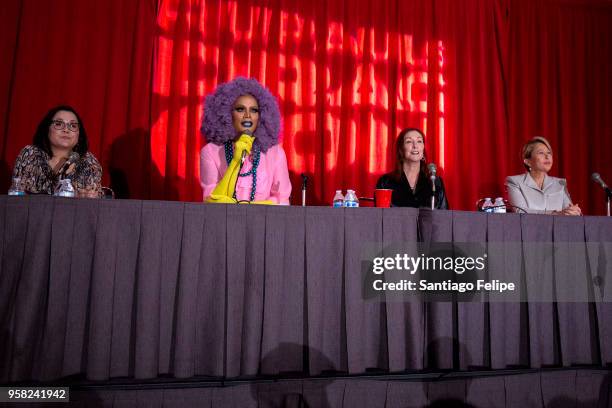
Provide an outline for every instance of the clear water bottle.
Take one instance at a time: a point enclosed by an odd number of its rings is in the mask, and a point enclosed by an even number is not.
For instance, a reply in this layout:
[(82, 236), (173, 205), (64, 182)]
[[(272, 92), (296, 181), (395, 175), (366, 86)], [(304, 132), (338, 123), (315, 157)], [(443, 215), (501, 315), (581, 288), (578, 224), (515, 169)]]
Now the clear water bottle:
[(22, 196), (26, 195), (25, 191), (22, 185), (20, 177), (16, 177), (12, 179), (12, 183), (10, 188), (8, 191), (8, 195), (13, 196)]
[(359, 202), (356, 195), (354, 190), (347, 190), (347, 193), (345, 197), (344, 203), (344, 207), (359, 207)]
[(336, 190), (336, 192), (333, 199), (333, 207), (335, 208), (339, 208), (344, 206), (344, 199), (345, 199), (342, 193), (342, 190)]
[(71, 182), (69, 179), (61, 179), (58, 184), (54, 192), (54, 196), (67, 197), (75, 197), (75, 191)]
[(484, 212), (491, 213), (494, 211), (493, 205), (492, 201), (490, 197), (486, 197), (484, 202), (482, 206), (482, 209)]
[(506, 207), (504, 201), (502, 197), (498, 197), (495, 199), (494, 206), (494, 212), (497, 213), (506, 213)]

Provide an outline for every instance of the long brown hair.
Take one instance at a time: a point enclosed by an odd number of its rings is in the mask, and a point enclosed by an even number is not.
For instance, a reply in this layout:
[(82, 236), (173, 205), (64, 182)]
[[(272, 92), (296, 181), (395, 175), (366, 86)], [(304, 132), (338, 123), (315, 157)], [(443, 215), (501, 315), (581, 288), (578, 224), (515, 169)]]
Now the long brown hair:
[[(418, 133), (422, 138), (425, 143), (425, 136), (421, 130), (417, 128), (406, 128), (401, 130), (397, 137), (395, 145), (396, 159), (395, 169), (392, 173), (393, 178), (397, 181), (400, 181), (403, 171), (403, 165), (404, 157), (403, 152), (404, 138), (409, 132), (414, 131)], [(420, 163), (420, 171), (425, 174), (426, 172), (426, 151), (424, 147), (423, 154), (423, 158)]]

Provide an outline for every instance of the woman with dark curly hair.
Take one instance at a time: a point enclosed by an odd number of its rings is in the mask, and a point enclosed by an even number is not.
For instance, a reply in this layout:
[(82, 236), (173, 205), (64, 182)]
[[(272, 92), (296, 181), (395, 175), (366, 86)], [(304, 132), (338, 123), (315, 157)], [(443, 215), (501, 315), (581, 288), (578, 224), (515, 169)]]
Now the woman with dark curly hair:
[(78, 195), (82, 197), (99, 197), (101, 193), (101, 185), (102, 169), (96, 158), (88, 150), (88, 143), (87, 136), (82, 120), (76, 111), (70, 106), (62, 105), (53, 108), (47, 112), (39, 124), (33, 138), (33, 143), (23, 148), (17, 158), (13, 171), (13, 181), (19, 180), (18, 188), (27, 193), (36, 194), (52, 194), (57, 186), (60, 179), (69, 179)]
[(209, 143), (201, 149), (200, 168), (200, 178), (204, 200), (208, 202), (245, 202), (283, 204), (289, 204), (291, 188), (285, 153), (282, 147), (278, 145), (280, 128), (280, 114), (276, 98), (256, 80), (239, 77), (232, 81), (219, 85), (214, 93), (205, 97), (204, 114), (201, 131)]

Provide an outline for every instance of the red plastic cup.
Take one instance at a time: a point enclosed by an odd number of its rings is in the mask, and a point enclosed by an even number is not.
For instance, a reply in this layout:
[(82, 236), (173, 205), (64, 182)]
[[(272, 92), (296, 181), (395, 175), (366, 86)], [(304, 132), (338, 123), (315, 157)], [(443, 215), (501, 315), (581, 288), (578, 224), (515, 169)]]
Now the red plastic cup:
[(391, 199), (393, 190), (391, 189), (376, 189), (375, 192), (375, 206), (378, 207), (385, 208), (389, 208), (391, 204)]

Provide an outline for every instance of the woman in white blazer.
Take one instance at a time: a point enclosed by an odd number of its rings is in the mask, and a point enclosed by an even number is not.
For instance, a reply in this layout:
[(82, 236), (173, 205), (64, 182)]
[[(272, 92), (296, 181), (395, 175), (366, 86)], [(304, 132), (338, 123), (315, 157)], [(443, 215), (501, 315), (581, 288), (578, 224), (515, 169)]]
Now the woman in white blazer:
[(524, 210), (529, 213), (569, 215), (582, 215), (581, 210), (577, 204), (572, 204), (567, 188), (567, 184), (565, 179), (548, 176), (553, 163), (552, 149), (546, 138), (537, 136), (525, 144), (522, 151), (523, 163), (527, 170), (524, 174), (507, 177), (506, 183), (510, 204)]

